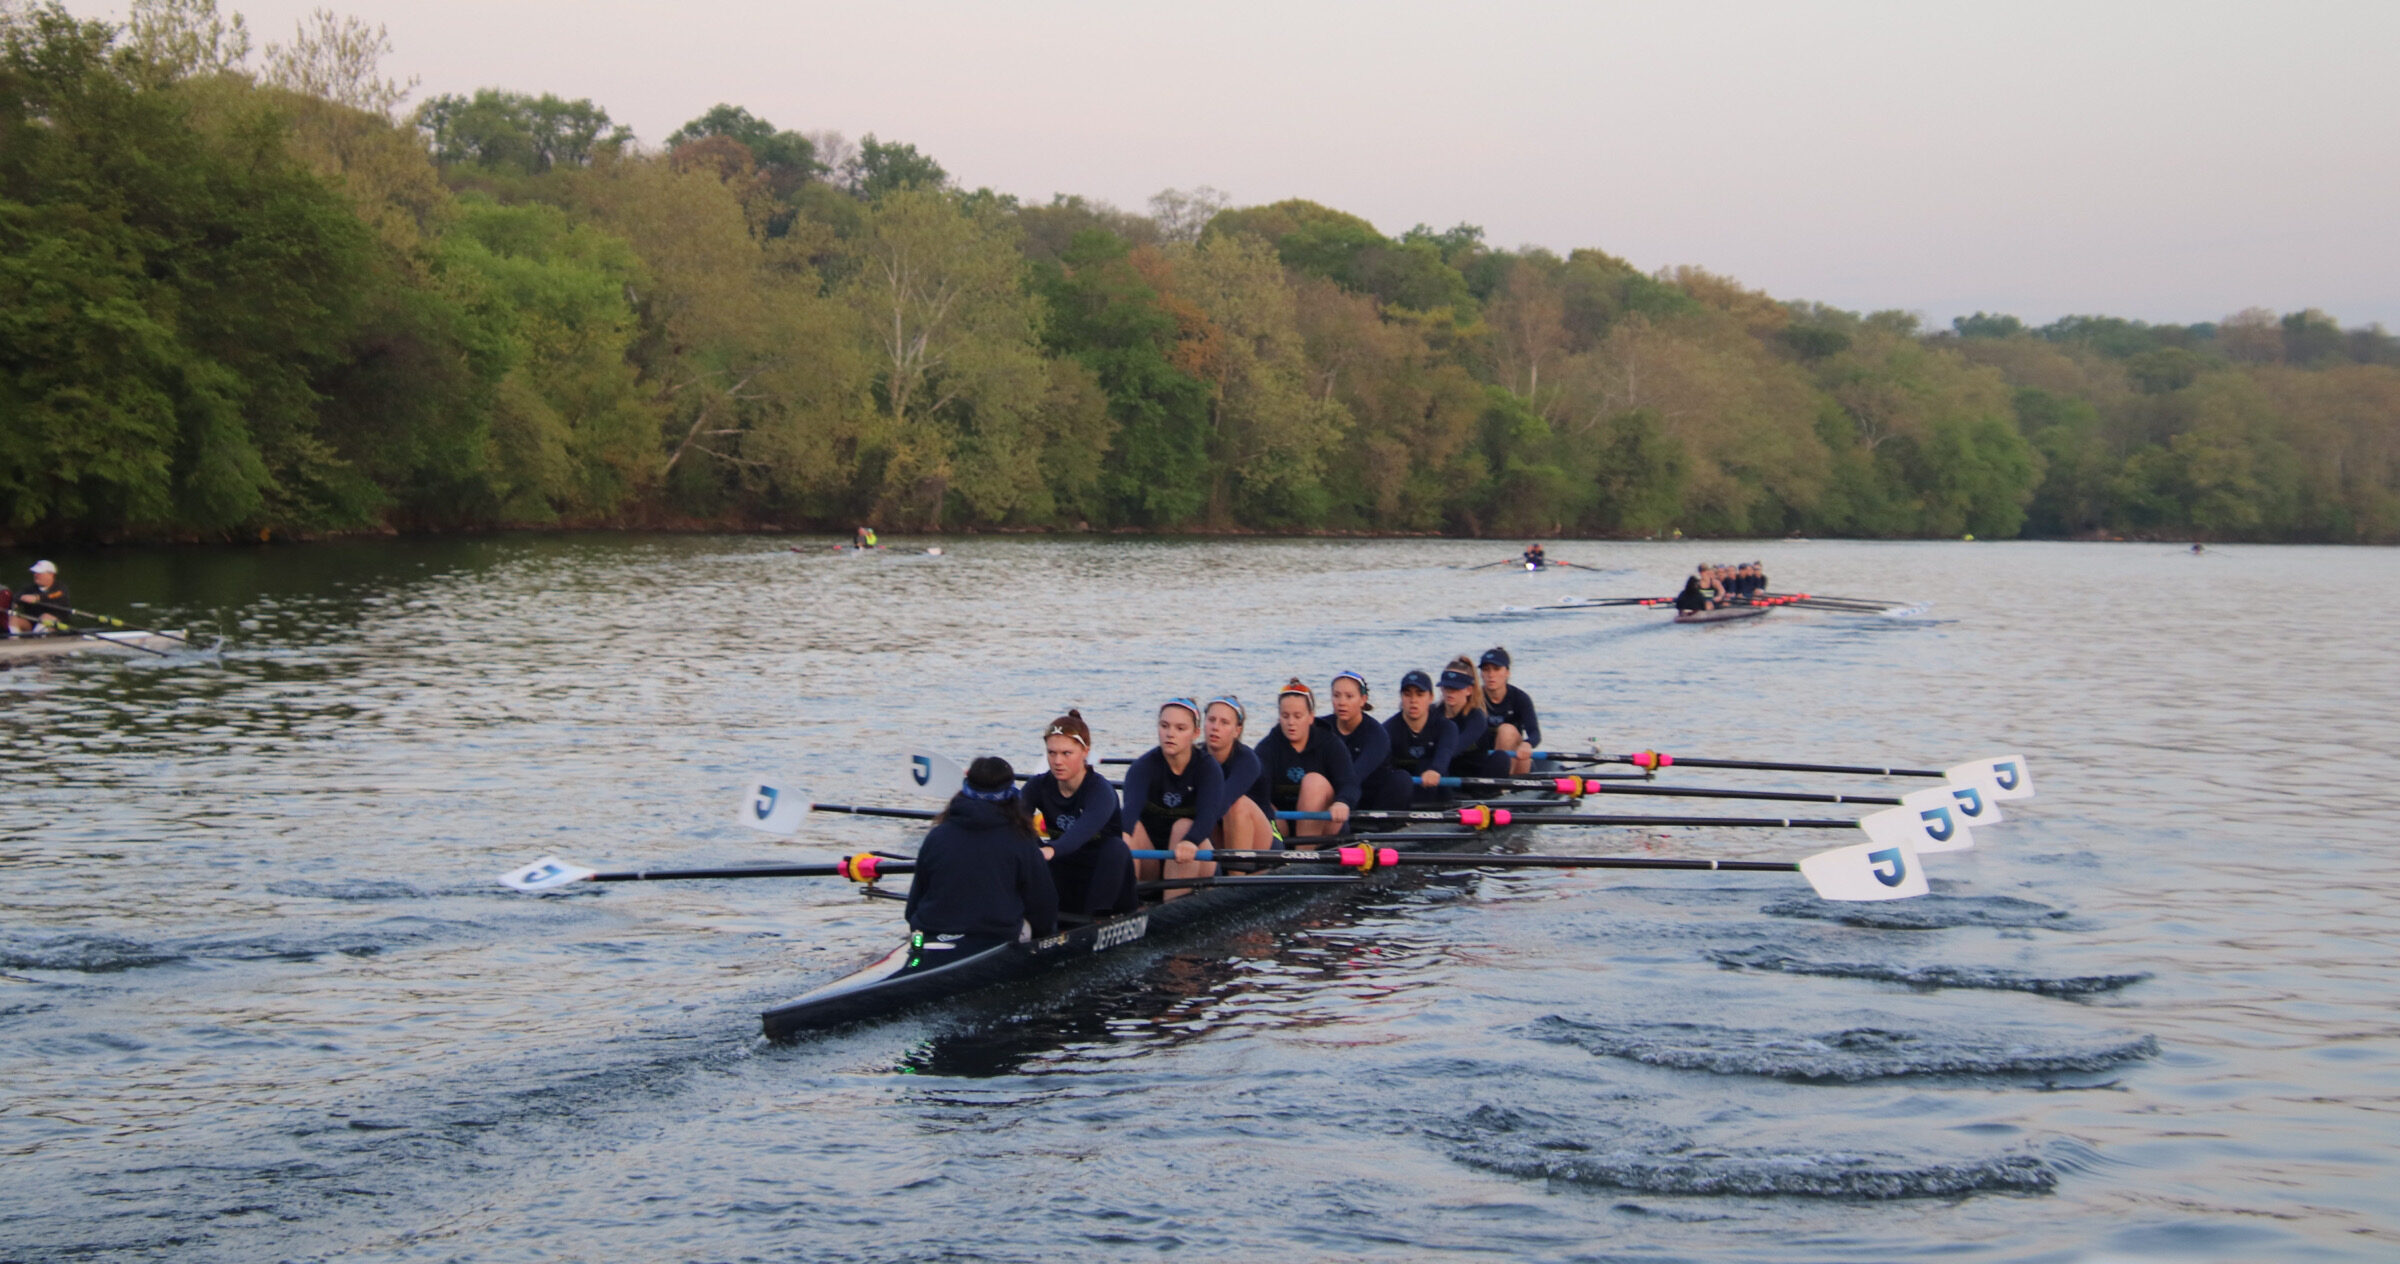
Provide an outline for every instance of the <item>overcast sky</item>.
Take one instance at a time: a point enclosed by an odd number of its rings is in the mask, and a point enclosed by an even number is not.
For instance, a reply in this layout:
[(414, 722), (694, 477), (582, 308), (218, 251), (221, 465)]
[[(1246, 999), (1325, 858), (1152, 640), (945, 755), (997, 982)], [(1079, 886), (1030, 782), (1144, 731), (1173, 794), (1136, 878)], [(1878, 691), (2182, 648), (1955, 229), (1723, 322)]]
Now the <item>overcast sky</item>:
[[(398, 77), (420, 77), (417, 97), (491, 86), (593, 99), (650, 144), (717, 101), (736, 103), (782, 127), (915, 142), (961, 181), (1039, 200), (1068, 191), (1138, 209), (1160, 188), (1215, 185), (1244, 205), (1300, 196), (1352, 212), (1395, 234), (1416, 223), (1482, 225), (1493, 244), (1601, 248), (1647, 268), (1693, 263), (1776, 294), (1855, 309), (1910, 308), (1938, 323), (1980, 308), (2042, 321), (2076, 311), (2163, 321), (2211, 320), (2247, 306), (2325, 308), (2348, 324), (2400, 324), (2400, 2), (2127, 2), (1523, 3), (1104, 2), (814, 3), (516, 0), (332, 0), (391, 31)], [(285, 37), (313, 0), (219, 0), (248, 15), (260, 41)]]

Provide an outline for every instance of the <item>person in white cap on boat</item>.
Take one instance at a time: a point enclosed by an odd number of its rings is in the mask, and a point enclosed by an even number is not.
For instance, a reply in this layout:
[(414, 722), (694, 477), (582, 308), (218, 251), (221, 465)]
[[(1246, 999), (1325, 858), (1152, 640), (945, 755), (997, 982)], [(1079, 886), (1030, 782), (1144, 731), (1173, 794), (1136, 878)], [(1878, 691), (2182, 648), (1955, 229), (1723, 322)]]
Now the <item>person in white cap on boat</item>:
[(59, 615), (66, 613), (67, 592), (58, 582), (56, 565), (43, 559), (32, 566), (30, 586), (15, 593), (9, 598), (7, 623), (9, 634), (17, 636), (44, 635), (59, 629)]

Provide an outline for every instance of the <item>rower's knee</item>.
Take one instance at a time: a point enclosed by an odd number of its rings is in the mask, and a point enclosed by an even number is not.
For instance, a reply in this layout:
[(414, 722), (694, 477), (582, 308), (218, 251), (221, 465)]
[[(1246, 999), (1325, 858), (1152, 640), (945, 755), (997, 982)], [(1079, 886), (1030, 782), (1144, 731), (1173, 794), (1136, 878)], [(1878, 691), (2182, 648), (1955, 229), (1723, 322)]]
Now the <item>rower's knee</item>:
[(1311, 811), (1326, 811), (1333, 801), (1335, 793), (1333, 785), (1323, 775), (1311, 772), (1302, 779), (1299, 791), (1299, 803), (1302, 810)]

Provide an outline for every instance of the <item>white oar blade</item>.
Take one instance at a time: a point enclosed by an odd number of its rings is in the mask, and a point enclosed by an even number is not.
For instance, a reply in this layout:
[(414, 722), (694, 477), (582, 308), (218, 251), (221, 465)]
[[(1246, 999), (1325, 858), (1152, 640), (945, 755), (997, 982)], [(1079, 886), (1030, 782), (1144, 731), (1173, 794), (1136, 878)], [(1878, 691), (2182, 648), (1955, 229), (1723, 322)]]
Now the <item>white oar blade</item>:
[(591, 878), (597, 871), (571, 864), (553, 856), (547, 856), (531, 864), (498, 876), (498, 881), (503, 885), (522, 892), (537, 892), (551, 890)]
[(767, 783), (756, 783), (749, 788), (736, 812), (736, 821), (744, 826), (781, 837), (791, 837), (798, 832), (809, 808), (808, 795), (797, 789), (783, 788)]
[(1859, 826), (1872, 839), (1887, 846), (1904, 844), (1916, 852), (1928, 854), (1969, 849), (1973, 846), (1972, 834), (1950, 804), (1946, 802), (1926, 808), (1904, 806), (1889, 808), (1860, 819)]
[(1966, 763), (1946, 770), (1946, 777), (1953, 782), (1988, 782), (1992, 789), (1992, 797), (2003, 800), (2014, 800), (2035, 797), (2034, 785), (2029, 762), (2021, 755), (2005, 755)]
[(965, 776), (965, 769), (954, 760), (937, 753), (919, 751), (908, 755), (906, 763), (907, 783), (930, 797), (946, 801), (956, 793)]
[(1941, 786), (1915, 791), (1901, 796), (1901, 805), (1922, 811), (1937, 806), (1947, 805), (1953, 807), (1960, 822), (1974, 829), (1997, 824), (2004, 820), (1991, 787), (1986, 783), (1947, 782)]
[(1926, 894), (1929, 888), (1915, 849), (1905, 843), (1872, 841), (1810, 855), (1799, 862), (1800, 872), (1823, 899), (1849, 901), (1877, 901), (1907, 898)]

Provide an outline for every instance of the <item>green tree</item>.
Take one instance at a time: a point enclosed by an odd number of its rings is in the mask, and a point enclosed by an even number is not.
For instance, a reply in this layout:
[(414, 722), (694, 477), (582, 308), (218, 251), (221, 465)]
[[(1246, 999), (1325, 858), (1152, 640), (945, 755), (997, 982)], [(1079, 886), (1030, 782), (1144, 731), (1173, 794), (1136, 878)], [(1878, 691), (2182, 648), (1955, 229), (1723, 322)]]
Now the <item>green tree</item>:
[(0, 513), (13, 524), (114, 533), (129, 528), (226, 532), (276, 524), (334, 525), (363, 523), (376, 498), (320, 439), (313, 379), (341, 350), (366, 264), (369, 237), (341, 201), (288, 156), (272, 119), (214, 137), (195, 130), (177, 90), (157, 87), (157, 68), (113, 56), (115, 30), (50, 6), (0, 16), (0, 323), (0, 407), (11, 419), (0, 447)]
[(842, 296), (866, 333), (881, 408), (876, 438), (883, 457), (878, 514), (940, 525), (946, 501), (953, 500), (973, 521), (1000, 522), (1014, 514), (1048, 512), (1039, 463), (1039, 420), (1053, 383), (1038, 357), (1039, 311), (1023, 285), (1023, 264), (1012, 229), (996, 208), (966, 212), (955, 197), (930, 188), (902, 187), (878, 197), (850, 250), (854, 265)]
[(588, 167), (604, 150), (620, 147), (633, 139), (630, 129), (612, 123), (606, 110), (585, 99), (567, 101), (550, 94), (534, 96), (493, 89), (479, 89), (470, 97), (447, 93), (424, 102), (416, 114), (417, 125), (424, 131), (438, 163), (538, 175), (561, 167)]
[(1210, 462), (1214, 474), (1209, 516), (1216, 525), (1319, 523), (1328, 511), (1323, 487), (1324, 461), (1346, 430), (1350, 419), (1340, 403), (1314, 395), (1307, 388), (1305, 350), (1292, 297), (1276, 255), (1262, 243), (1247, 237), (1221, 236), (1202, 241), (1178, 272), (1180, 293), (1194, 303), (1212, 328), (1205, 372), (1212, 388)]
[(902, 191), (938, 191), (949, 187), (949, 175), (931, 156), (920, 153), (912, 143), (879, 141), (872, 132), (859, 141), (858, 151), (841, 165), (840, 175), (843, 185), (858, 197), (871, 201)]
[(1082, 362), (1106, 394), (1117, 434), (1101, 482), (1107, 520), (1156, 527), (1183, 524), (1205, 509), (1210, 484), (1208, 454), (1210, 388), (1200, 377), (1175, 362), (1180, 324), (1156, 285), (1134, 266), (1126, 242), (1100, 229), (1079, 232), (1057, 263), (1037, 269), (1036, 286), (1046, 304), (1045, 342), (1053, 352)]

